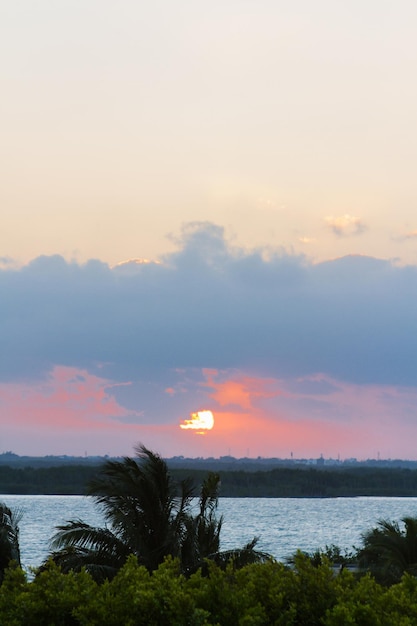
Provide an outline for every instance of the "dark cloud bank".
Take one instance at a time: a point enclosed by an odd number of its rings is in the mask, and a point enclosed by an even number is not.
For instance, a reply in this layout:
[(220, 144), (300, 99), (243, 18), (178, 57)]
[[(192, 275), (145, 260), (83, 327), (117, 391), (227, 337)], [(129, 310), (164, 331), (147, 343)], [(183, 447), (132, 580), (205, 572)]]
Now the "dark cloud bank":
[(84, 367), (116, 380), (129, 380), (155, 376), (171, 368), (244, 368), (259, 375), (298, 376), (319, 372), (354, 382), (406, 385), (416, 386), (417, 340), (417, 267), (397, 267), (390, 262), (368, 257), (346, 257), (314, 265), (304, 258), (276, 252), (265, 259), (262, 251), (246, 251), (229, 248), (221, 228), (210, 224), (195, 224), (184, 229), (178, 252), (168, 255), (161, 264), (126, 264), (113, 268), (99, 261), (91, 261), (83, 265), (67, 262), (60, 256), (40, 257), (21, 269), (10, 269), (6, 265), (0, 272), (0, 334), (2, 355), (0, 373), (2, 381), (38, 377), (56, 364)]

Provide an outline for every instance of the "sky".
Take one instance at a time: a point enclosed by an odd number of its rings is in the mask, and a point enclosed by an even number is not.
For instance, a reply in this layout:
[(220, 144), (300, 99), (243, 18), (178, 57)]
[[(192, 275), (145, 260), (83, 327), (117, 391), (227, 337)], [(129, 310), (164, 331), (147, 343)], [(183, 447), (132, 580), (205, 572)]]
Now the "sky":
[[(0, 173), (0, 450), (21, 454), (130, 455), (138, 441), (165, 456), (251, 456), (417, 459), (417, 225), (415, 171), (417, 157), (416, 4), (410, 1), (260, 0), (113, 2), (106, 0), (17, 0), (0, 5)], [(197, 412), (212, 411), (213, 428), (184, 428)]]

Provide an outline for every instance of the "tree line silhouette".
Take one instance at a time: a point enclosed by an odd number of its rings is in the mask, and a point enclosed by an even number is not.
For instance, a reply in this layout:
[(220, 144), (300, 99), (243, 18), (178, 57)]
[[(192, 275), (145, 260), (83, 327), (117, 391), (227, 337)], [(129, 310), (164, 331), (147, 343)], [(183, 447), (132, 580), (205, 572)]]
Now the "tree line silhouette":
[[(417, 496), (417, 471), (405, 468), (385, 468), (368, 467), (325, 469), (311, 467), (299, 468), (279, 468), (262, 471), (228, 470), (215, 471), (220, 475), (222, 486), (221, 497), (306, 497), (369, 496)], [(82, 465), (67, 464), (51, 467), (35, 467), (13, 468), (0, 464), (0, 493), (24, 495), (86, 495), (89, 484), (100, 471), (101, 465)], [(170, 468), (170, 475), (178, 482), (190, 476), (198, 484), (205, 480), (206, 470)]]

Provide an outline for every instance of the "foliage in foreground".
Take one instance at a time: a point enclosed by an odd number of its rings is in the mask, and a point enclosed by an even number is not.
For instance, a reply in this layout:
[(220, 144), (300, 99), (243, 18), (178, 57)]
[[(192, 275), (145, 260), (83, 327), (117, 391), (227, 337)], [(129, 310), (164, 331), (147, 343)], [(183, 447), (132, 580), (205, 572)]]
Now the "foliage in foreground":
[(367, 575), (356, 580), (350, 572), (344, 571), (336, 577), (328, 564), (314, 566), (307, 557), (300, 554), (296, 557), (294, 569), (273, 561), (249, 565), (237, 570), (230, 563), (225, 571), (212, 562), (208, 563), (208, 576), (203, 576), (200, 570), (189, 577), (180, 574), (179, 561), (169, 557), (152, 574), (132, 556), (112, 580), (98, 585), (86, 571), (64, 573), (52, 562), (32, 582), (28, 582), (21, 568), (10, 568), (0, 589), (0, 612), (2, 623), (8, 626), (98, 626), (104, 624), (108, 626), (172, 626), (230, 626), (303, 625), (341, 626), (355, 624), (374, 626), (411, 626), (417, 624), (417, 579), (406, 574), (400, 582), (387, 589)]
[(19, 528), (18, 524), (21, 518), (21, 512), (12, 510), (4, 503), (0, 501), (0, 583), (3, 581), (4, 573), (10, 561), (14, 561), (20, 566)]
[(417, 576), (417, 517), (405, 517), (401, 519), (403, 529), (398, 522), (392, 522), (388, 520), (379, 520), (377, 527), (363, 534), (363, 546), (358, 554), (360, 566), (372, 573), (378, 582), (388, 585), (399, 582), (405, 572)]

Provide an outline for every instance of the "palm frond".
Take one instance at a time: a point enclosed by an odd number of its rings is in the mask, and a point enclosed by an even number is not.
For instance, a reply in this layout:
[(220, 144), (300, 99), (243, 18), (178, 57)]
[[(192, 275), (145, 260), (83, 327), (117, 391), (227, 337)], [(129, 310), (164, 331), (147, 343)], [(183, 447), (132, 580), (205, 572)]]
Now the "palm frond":
[(368, 570), (381, 582), (388, 584), (399, 581), (404, 572), (413, 573), (417, 571), (417, 518), (406, 517), (401, 520), (405, 528), (401, 529), (398, 522), (393, 522), (386, 520), (379, 520), (377, 527), (370, 530), (362, 535), (363, 547), (359, 552), (359, 564), (362, 569)]
[(209, 557), (218, 565), (222, 568), (225, 569), (229, 563), (232, 563), (234, 568), (238, 569), (247, 565), (255, 563), (261, 563), (269, 561), (272, 559), (271, 555), (263, 551), (256, 550), (255, 548), (259, 540), (259, 537), (255, 537), (242, 548), (219, 552)]
[(19, 528), (19, 523), (22, 517), (22, 511), (19, 509), (14, 510), (9, 508), (4, 502), (0, 502), (0, 580), (2, 580), (5, 568), (7, 567), (10, 561), (14, 561), (20, 566)]
[(111, 579), (125, 562), (132, 551), (128, 545), (108, 529), (95, 527), (78, 520), (72, 520), (66, 524), (57, 527), (57, 531), (50, 541), (51, 552), (42, 567), (44, 569), (48, 560), (52, 559), (64, 572), (79, 571), (84, 567), (93, 576), (96, 581), (101, 582), (106, 578)]
[(53, 561), (65, 573), (72, 571), (80, 572), (83, 568), (91, 575), (96, 582), (101, 583), (105, 580), (111, 580), (125, 563), (127, 559), (121, 557), (117, 560), (104, 550), (92, 550), (75, 546), (69, 546), (58, 551), (51, 553), (47, 561), (38, 569), (38, 574), (48, 568), (49, 561)]
[(71, 546), (78, 546), (82, 548), (98, 550), (99, 549), (105, 549), (112, 553), (116, 553), (121, 552), (128, 553), (127, 545), (110, 530), (106, 528), (95, 527), (85, 523), (80, 520), (70, 520), (67, 524), (58, 526), (57, 531), (53, 536), (50, 543), (52, 549), (57, 550)]

